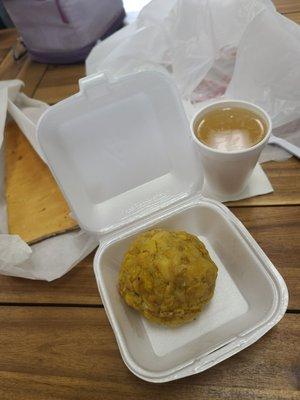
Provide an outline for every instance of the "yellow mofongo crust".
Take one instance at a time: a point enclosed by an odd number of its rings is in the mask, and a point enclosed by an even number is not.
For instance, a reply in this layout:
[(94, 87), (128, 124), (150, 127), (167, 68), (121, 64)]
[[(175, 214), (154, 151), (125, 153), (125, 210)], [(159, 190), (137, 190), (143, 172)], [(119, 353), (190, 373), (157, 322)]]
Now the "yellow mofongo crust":
[(119, 292), (127, 304), (140, 312), (150, 321), (172, 327), (178, 326), (195, 319), (204, 306), (213, 296), (217, 274), (217, 267), (210, 257), (205, 245), (195, 236), (183, 231), (170, 231), (159, 229), (154, 229), (139, 235), (131, 244), (123, 259), (119, 276)]

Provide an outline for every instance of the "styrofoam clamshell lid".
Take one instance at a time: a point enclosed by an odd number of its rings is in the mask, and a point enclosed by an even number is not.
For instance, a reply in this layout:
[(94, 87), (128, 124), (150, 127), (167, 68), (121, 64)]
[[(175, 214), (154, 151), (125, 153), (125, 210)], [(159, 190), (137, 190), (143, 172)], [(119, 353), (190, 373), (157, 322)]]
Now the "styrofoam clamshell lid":
[(147, 216), (194, 195), (201, 190), (203, 182), (203, 174), (195, 155), (189, 131), (189, 125), (175, 85), (167, 75), (156, 71), (143, 71), (117, 79), (109, 80), (105, 74), (88, 77), (81, 80), (79, 93), (49, 108), (40, 120), (38, 127), (38, 138), (50, 168), (81, 227), (89, 231), (104, 234), (121, 228), (140, 218)]

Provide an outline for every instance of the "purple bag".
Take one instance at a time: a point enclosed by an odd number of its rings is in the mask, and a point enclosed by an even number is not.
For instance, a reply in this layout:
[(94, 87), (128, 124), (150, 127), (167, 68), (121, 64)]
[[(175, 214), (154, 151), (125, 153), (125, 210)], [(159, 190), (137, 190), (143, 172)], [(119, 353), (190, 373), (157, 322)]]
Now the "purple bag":
[(71, 63), (84, 60), (98, 39), (103, 38), (121, 26), (125, 15), (122, 0), (4, 0), (4, 4), (10, 16), (21, 35), (25, 45), (33, 59), (40, 62), (49, 63)]

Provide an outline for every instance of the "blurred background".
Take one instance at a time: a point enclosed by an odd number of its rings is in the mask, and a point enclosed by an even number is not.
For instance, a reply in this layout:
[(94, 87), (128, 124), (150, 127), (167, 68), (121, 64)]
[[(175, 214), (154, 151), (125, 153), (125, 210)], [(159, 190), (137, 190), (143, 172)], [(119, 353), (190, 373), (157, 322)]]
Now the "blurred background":
[[(151, 1), (152, 0), (123, 0), (123, 4), (126, 14), (125, 23), (129, 23), (133, 22), (136, 18), (139, 12), (145, 5)], [(4, 6), (3, 1), (4, 0), (0, 0), (0, 29), (9, 28), (13, 27), (14, 25), (7, 12)]]
[(0, 0), (0, 29), (11, 28), (15, 27), (19, 35), (19, 40), (14, 53), (16, 60), (28, 52), (33, 60), (44, 63), (57, 63), (66, 64), (84, 61), (90, 51), (97, 41), (104, 39), (124, 26), (134, 22), (139, 12), (150, 0), (48, 0)]

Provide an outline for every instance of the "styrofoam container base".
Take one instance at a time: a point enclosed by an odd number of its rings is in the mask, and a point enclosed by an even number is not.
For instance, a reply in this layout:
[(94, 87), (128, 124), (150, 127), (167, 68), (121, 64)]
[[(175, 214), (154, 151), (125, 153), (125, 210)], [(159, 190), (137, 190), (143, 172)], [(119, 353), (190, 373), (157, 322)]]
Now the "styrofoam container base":
[[(228, 209), (215, 201), (204, 199), (194, 199), (191, 203), (183, 205), (129, 231), (101, 243), (95, 258), (94, 267), (98, 285), (107, 314), (115, 334), (124, 361), (130, 370), (142, 379), (153, 382), (165, 382), (200, 372), (227, 358), (253, 343), (281, 319), (287, 307), (288, 297), (285, 283), (273, 265), (243, 226)], [(146, 229), (151, 229), (156, 227), (175, 230), (183, 230), (196, 235), (204, 242), (211, 256), (218, 268), (218, 276), (214, 296), (195, 321), (178, 328), (168, 328), (153, 324), (125, 304), (117, 290), (119, 270), (123, 256), (134, 237)]]

